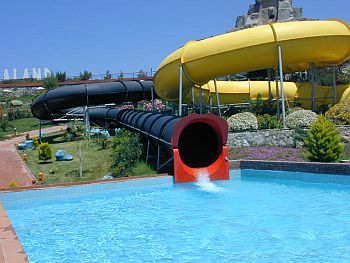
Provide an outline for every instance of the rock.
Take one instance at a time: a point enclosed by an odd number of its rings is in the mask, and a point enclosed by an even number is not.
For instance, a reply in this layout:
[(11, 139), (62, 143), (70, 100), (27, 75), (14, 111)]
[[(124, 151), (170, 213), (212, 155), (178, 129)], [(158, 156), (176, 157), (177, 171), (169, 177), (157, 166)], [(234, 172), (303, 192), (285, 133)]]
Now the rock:
[(65, 151), (63, 150), (58, 150), (55, 154), (56, 160), (59, 161), (63, 161), (65, 157)]

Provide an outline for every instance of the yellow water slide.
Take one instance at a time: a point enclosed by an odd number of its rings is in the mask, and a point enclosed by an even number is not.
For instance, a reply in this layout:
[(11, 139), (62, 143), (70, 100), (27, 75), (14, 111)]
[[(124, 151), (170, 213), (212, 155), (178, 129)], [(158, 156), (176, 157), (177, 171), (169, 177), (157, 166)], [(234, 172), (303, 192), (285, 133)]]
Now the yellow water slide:
[[(341, 64), (350, 59), (350, 28), (348, 24), (340, 20), (328, 20), (326, 21), (305, 21), (278, 23), (270, 24), (225, 34), (197, 41), (191, 41), (171, 54), (162, 61), (155, 76), (155, 91), (161, 98), (171, 101), (177, 101), (179, 92), (179, 69), (182, 64), (183, 76), (183, 102), (191, 103), (193, 95), (198, 98), (199, 91), (198, 86), (202, 86), (204, 100), (208, 101), (210, 96), (216, 101), (214, 93), (215, 87), (213, 79), (231, 74), (273, 68), (278, 68), (278, 45), (282, 49), (283, 72), (291, 72), (307, 70), (314, 64), (318, 68), (328, 67)], [(255, 99), (259, 93), (263, 99), (268, 99), (270, 89), (273, 97), (276, 97), (276, 86), (272, 81), (270, 87), (267, 81), (218, 81), (217, 85), (221, 104), (229, 104), (245, 102), (250, 99)], [(298, 101), (306, 107), (310, 105), (311, 91), (310, 84), (300, 84), (285, 82), (285, 95), (288, 100)], [(332, 103), (332, 88), (316, 86), (316, 98), (318, 103)], [(350, 99), (350, 85), (337, 87), (337, 100)]]

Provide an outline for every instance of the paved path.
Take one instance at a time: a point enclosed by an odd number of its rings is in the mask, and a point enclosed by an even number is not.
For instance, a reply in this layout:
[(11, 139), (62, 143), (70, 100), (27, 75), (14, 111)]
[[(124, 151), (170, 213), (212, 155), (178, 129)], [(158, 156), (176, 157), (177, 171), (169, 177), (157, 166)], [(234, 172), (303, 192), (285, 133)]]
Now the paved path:
[[(24, 163), (21, 157), (17, 152), (15, 148), (15, 144), (23, 142), (25, 139), (25, 135), (24, 135), (4, 141), (0, 141), (0, 189), (8, 187), (9, 183), (12, 181), (14, 181), (21, 186), (28, 186), (32, 185), (32, 180), (36, 178), (33, 175)], [(42, 132), (48, 133), (58, 131), (65, 127), (61, 126), (52, 127), (43, 129), (42, 128)], [(39, 132), (38, 130), (29, 132), (30, 137), (38, 136)]]

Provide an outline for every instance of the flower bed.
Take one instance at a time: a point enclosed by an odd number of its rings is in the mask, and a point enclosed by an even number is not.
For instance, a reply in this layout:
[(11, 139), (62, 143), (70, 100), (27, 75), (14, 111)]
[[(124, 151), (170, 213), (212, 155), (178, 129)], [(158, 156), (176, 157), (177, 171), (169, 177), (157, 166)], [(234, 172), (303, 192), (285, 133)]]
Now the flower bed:
[(267, 146), (262, 147), (234, 147), (230, 149), (230, 160), (261, 160), (278, 161), (301, 162), (305, 161), (302, 155), (303, 150), (301, 149), (289, 148), (279, 147)]

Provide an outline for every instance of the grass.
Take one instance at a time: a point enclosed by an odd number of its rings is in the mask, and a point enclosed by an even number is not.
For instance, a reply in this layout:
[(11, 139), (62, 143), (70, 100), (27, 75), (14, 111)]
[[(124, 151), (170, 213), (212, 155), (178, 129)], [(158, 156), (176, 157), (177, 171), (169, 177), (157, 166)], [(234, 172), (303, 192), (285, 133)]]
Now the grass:
[(135, 166), (134, 168), (134, 172), (133, 176), (137, 176), (146, 175), (156, 174), (156, 171), (155, 171), (149, 166), (144, 162), (143, 161), (139, 161)]
[[(38, 119), (34, 118), (25, 118), (21, 119), (17, 119), (12, 121), (9, 121), (9, 126), (6, 131), (0, 130), (0, 138), (6, 136), (15, 136), (14, 129), (15, 127), (16, 129), (18, 134), (33, 130), (35, 130), (39, 129), (39, 123)], [(48, 127), (51, 125), (49, 124), (43, 124), (42, 127)]]
[[(25, 150), (27, 157), (27, 165), (35, 176), (40, 172), (44, 172), (45, 178), (44, 183), (49, 184), (69, 182), (76, 182), (102, 179), (104, 175), (110, 174), (110, 168), (112, 160), (112, 150), (109, 143), (107, 149), (102, 149), (101, 141), (97, 141), (97, 139), (91, 139), (90, 142), (83, 141), (83, 177), (79, 177), (79, 169), (80, 165), (78, 155), (78, 141), (66, 142), (64, 139), (63, 132), (57, 132), (55, 133), (49, 134), (45, 141), (49, 142), (52, 149), (53, 159), (45, 163), (44, 163), (38, 159), (38, 150)], [(143, 161), (137, 163), (134, 169), (135, 173), (134, 175), (140, 175), (155, 174), (156, 172), (146, 165)], [(68, 154), (73, 155), (74, 159), (71, 161), (56, 161), (54, 156), (56, 151), (62, 149)]]

